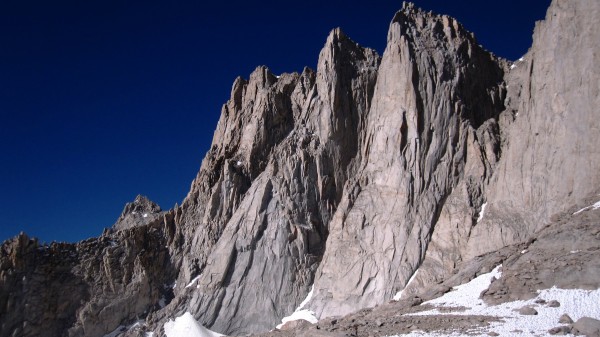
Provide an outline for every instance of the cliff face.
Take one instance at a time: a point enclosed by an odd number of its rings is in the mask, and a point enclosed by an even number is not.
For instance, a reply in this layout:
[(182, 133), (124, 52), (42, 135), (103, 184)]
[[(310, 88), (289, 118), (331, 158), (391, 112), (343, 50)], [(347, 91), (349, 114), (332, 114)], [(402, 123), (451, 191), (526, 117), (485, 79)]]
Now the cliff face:
[(321, 52), (317, 69), (277, 76), (260, 66), (247, 79), (235, 79), (229, 101), (224, 105), (211, 146), (183, 204), (165, 212), (144, 197), (128, 205), (114, 227), (100, 237), (75, 244), (41, 246), (24, 235), (2, 244), (0, 260), (0, 336), (35, 336), (43, 329), (57, 336), (100, 336), (143, 317), (145, 323), (124, 335), (154, 331), (160, 336), (164, 322), (188, 311), (201, 323), (224, 334), (243, 334), (269, 330), (296, 309), (314, 285), (313, 296), (306, 305), (319, 318), (340, 315), (387, 302), (401, 289), (405, 297), (435, 288), (439, 284), (483, 268), (481, 255), (529, 241), (558, 213), (599, 192), (600, 126), (595, 113), (599, 103), (598, 43), (600, 32), (593, 27), (600, 14), (600, 3), (593, 0), (554, 0), (545, 21), (536, 26), (533, 46), (521, 61), (512, 64), (489, 53), (453, 18), (427, 13), (406, 3), (390, 23), (387, 48), (381, 58), (371, 49), (360, 47), (337, 28), (331, 32)]
[[(418, 268), (426, 253), (433, 229), (449, 194), (464, 178), (467, 165), (479, 170), (477, 180), (469, 186), (476, 192), (490, 165), (495, 164), (495, 133), (498, 129), (495, 119), (503, 108), (502, 68), (494, 57), (480, 48), (474, 39), (453, 18), (425, 13), (407, 4), (392, 20), (370, 111), (365, 125), (366, 135), (359, 158), (360, 170), (347, 185), (341, 202), (330, 225), (331, 230), (323, 260), (317, 273), (314, 298), (308, 305), (322, 316), (346, 314), (359, 308), (373, 306), (392, 299)], [(488, 154), (484, 149), (487, 145), (490, 149)]]
[[(599, 192), (600, 178), (598, 170), (600, 151), (596, 145), (600, 136), (598, 120), (594, 118), (598, 108), (598, 69), (593, 65), (600, 60), (597, 52), (599, 32), (594, 27), (594, 20), (599, 17), (600, 4), (592, 1), (552, 1), (545, 20), (537, 23), (533, 36), (533, 44), (529, 51), (507, 69), (504, 78), (506, 91), (505, 108), (495, 122), (500, 130), (480, 135), (493, 140), (485, 145), (485, 156), (492, 164), (487, 169), (464, 170), (468, 179), (456, 187), (442, 208), (440, 219), (435, 227), (425, 259), (415, 279), (404, 293), (408, 295), (417, 293), (439, 282), (455, 272), (459, 263), (463, 262), (461, 268), (477, 256), (498, 250), (509, 245), (521, 243), (536, 239), (539, 230), (549, 223), (554, 215), (565, 211), (583, 199)], [(486, 182), (475, 189), (477, 198), (472, 198), (472, 181), (482, 181)]]
[[(224, 107), (211, 150), (183, 205), (184, 212), (193, 212), (182, 217), (181, 226), (192, 227), (195, 232), (187, 237), (194, 238), (186, 259), (195, 258), (199, 268), (189, 276), (198, 278), (192, 290), (184, 290), (182, 294), (190, 299), (180, 305), (201, 317), (203, 322), (218, 331), (245, 333), (262, 330), (276, 325), (280, 318), (290, 313), (308, 292), (328, 237), (330, 219), (342, 197), (344, 183), (356, 170), (355, 156), (358, 151), (377, 73), (379, 58), (374, 51), (360, 47), (337, 29), (330, 34), (321, 53), (317, 73), (307, 69), (301, 74), (283, 74), (277, 78), (265, 67), (259, 67), (247, 81), (238, 78), (233, 86), (231, 98)], [(194, 228), (196, 218), (205, 218), (201, 228)], [(206, 175), (218, 175), (213, 184), (207, 182)]]
[[(533, 45), (527, 54), (513, 65), (506, 80), (509, 91), (506, 110), (502, 119), (505, 143), (502, 150), (503, 157), (488, 193), (490, 215), (474, 233), (468, 256), (472, 256), (496, 249), (504, 245), (523, 240), (538, 230), (555, 214), (564, 210), (586, 196), (598, 191), (600, 179), (600, 151), (598, 144), (600, 133), (600, 122), (597, 117), (600, 100), (599, 70), (597, 65), (600, 60), (598, 53), (600, 32), (593, 24), (599, 16), (599, 3), (591, 1), (555, 1), (549, 9), (545, 20), (537, 23), (533, 37)], [(491, 243), (484, 246), (477, 242), (489, 235), (493, 231)]]

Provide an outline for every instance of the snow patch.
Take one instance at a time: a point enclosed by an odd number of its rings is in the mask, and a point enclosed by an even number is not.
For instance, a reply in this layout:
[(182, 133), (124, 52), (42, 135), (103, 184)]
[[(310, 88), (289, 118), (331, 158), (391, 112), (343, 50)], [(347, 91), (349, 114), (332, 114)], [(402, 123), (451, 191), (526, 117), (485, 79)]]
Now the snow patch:
[(200, 279), (201, 275), (199, 275), (197, 276), (190, 281), (191, 282), (184, 287), (187, 288), (188, 288), (194, 285), (194, 283), (198, 281)]
[(575, 212), (571, 215), (576, 215), (582, 212), (590, 209), (595, 210), (600, 208), (600, 200), (592, 205), (585, 207), (581, 209), (576, 212)]
[(303, 310), (296, 311), (289, 316), (285, 317), (282, 319), (282, 323), (276, 326), (277, 329), (281, 329), (285, 323), (302, 319), (307, 321), (313, 324), (318, 322), (318, 320), (315, 315), (313, 311), (307, 309), (303, 309)]
[(478, 217), (477, 222), (478, 223), (483, 219), (485, 211), (486, 205), (487, 207), (487, 202), (483, 204), (482, 204), (480, 212)]
[(395, 301), (399, 301), (401, 298), (404, 291), (411, 283), (415, 278), (418, 272), (418, 270), (414, 272), (414, 273), (409, 280), (405, 286), (401, 291), (397, 292), (393, 298)]
[(223, 335), (216, 332), (210, 330), (206, 328), (196, 321), (194, 317), (188, 312), (178, 317), (174, 320), (170, 320), (164, 324), (164, 329), (166, 337), (218, 337)]
[(313, 324), (318, 322), (314, 312), (308, 309), (303, 309), (306, 304), (310, 301), (313, 295), (314, 288), (314, 284), (313, 284), (307, 296), (301, 303), (297, 309), (289, 316), (282, 318), (282, 323), (276, 326), (277, 329), (281, 329), (284, 324), (288, 322), (302, 319), (307, 321)]
[[(548, 330), (559, 325), (558, 318), (565, 312), (575, 321), (584, 316), (600, 319), (600, 289), (594, 290), (570, 289), (559, 289), (555, 287), (539, 291), (536, 298), (525, 301), (514, 301), (491, 306), (486, 305), (479, 297), (480, 293), (489, 287), (493, 276), (497, 278), (501, 276), (498, 266), (490, 273), (479, 276), (468, 283), (454, 288), (454, 290), (436, 299), (424, 302), (439, 307), (466, 307), (468, 310), (447, 312), (436, 309), (410, 314), (411, 316), (432, 315), (487, 315), (501, 318), (504, 322), (490, 322), (489, 326), (474, 328), (467, 333), (436, 333), (416, 331), (401, 336), (464, 336), (478, 334), (484, 335), (492, 331), (504, 336), (520, 336), (547, 335)], [(538, 314), (529, 316), (521, 315), (516, 311), (524, 306), (530, 306), (535, 308)], [(560, 303), (560, 307), (555, 308), (535, 303), (536, 299), (544, 299), (545, 301), (556, 300)]]
[(500, 269), (502, 265), (499, 265), (489, 273), (483, 274), (477, 277), (465, 284), (454, 287), (453, 290), (436, 299), (431, 300), (423, 303), (435, 305), (474, 307), (483, 305), (484, 301), (478, 298), (481, 292), (489, 288), (493, 278), (497, 279), (501, 277)]
[(516, 64), (512, 64), (510, 67), (510, 69), (512, 69), (516, 68)]
[(306, 304), (312, 299), (314, 288), (314, 283), (311, 287), (311, 289), (307, 295), (308, 296), (304, 299), (296, 310), (297, 311), (303, 309)]
[(143, 215), (144, 218), (148, 217), (148, 215), (149, 214), (145, 213)]

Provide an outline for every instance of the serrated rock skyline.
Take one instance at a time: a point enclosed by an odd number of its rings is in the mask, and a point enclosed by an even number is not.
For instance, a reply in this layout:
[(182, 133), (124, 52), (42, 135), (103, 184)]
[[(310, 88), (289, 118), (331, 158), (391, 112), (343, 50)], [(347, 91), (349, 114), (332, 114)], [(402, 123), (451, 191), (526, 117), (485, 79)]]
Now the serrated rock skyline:
[[(164, 322), (188, 312), (213, 331), (239, 335), (268, 331), (295, 310), (314, 286), (313, 296), (305, 306), (321, 319), (385, 304), (403, 289), (403, 298), (427, 292), (444, 292), (443, 282), (467, 281), (510, 255), (504, 252), (531, 241), (559, 214), (600, 192), (600, 126), (596, 117), (599, 104), (599, 31), (593, 27), (600, 14), (600, 4), (592, 0), (554, 0), (544, 21), (536, 25), (533, 45), (522, 60), (511, 64), (480, 47), (474, 36), (453, 18), (424, 11), (407, 2), (392, 19), (383, 56), (355, 43), (338, 28), (331, 31), (320, 54), (317, 69), (275, 76), (267, 67), (259, 66), (247, 79), (237, 78), (221, 113), (212, 144), (183, 204), (165, 212), (143, 196), (128, 204), (112, 230), (80, 243), (42, 246), (24, 234), (3, 244), (0, 260), (0, 336), (34, 336), (43, 330), (58, 336), (101, 336), (143, 317), (145, 330), (161, 335)], [(64, 298), (65, 285), (72, 297)]]

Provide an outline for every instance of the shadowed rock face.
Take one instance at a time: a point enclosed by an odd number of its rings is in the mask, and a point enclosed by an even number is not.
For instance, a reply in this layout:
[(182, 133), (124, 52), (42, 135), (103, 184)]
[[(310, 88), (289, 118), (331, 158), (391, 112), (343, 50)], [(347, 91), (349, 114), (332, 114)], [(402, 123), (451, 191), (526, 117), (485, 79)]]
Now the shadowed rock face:
[(43, 329), (50, 335), (61, 336), (76, 320), (75, 314), (80, 304), (70, 300), (71, 297), (83, 300), (89, 299), (88, 288), (81, 278), (76, 277), (71, 270), (78, 262), (77, 257), (67, 254), (63, 255), (57, 251), (63, 251), (57, 244), (47, 247), (41, 247), (35, 239), (29, 239), (26, 235), (22, 234), (17, 237), (3, 243), (0, 270), (0, 315), (2, 323), (0, 330), (0, 336), (15, 336), (19, 335), (30, 336), (37, 334)]
[[(418, 293), (430, 298), (506, 260), (507, 278), (491, 287), (488, 300), (525, 297), (533, 290), (520, 281), (518, 267), (527, 263), (516, 255), (526, 244), (541, 257), (545, 248), (531, 242), (537, 237), (564, 250), (577, 242), (594, 251), (594, 239), (573, 241), (564, 228), (597, 234), (586, 222), (545, 227), (552, 217), (596, 193), (600, 182), (599, 124), (595, 111), (599, 105), (598, 43), (600, 34), (594, 25), (600, 17), (600, 2), (593, 0), (555, 0), (550, 7), (546, 20), (536, 26), (533, 45), (522, 61), (512, 64), (489, 53), (454, 18), (427, 13), (407, 4), (392, 18), (384, 57), (356, 44), (339, 29), (332, 30), (319, 56), (317, 69), (277, 76), (261, 65), (246, 79), (235, 79), (229, 100), (225, 103), (209, 150), (183, 204), (165, 212), (144, 196), (127, 205), (117, 223), (100, 237), (73, 244), (41, 245), (23, 235), (2, 244), (0, 251), (0, 335), (100, 336), (142, 318), (146, 320), (143, 329), (161, 335), (164, 322), (189, 311), (204, 325), (225, 334), (244, 334), (269, 330), (296, 309), (314, 283), (314, 295), (305, 307), (323, 319), (386, 303), (401, 289), (405, 298)], [(597, 267), (574, 256), (556, 261), (571, 266), (565, 282), (571, 287), (596, 285)], [(531, 279), (545, 287), (557, 279), (546, 271)], [(540, 258), (540, 269), (551, 270)], [(142, 334), (140, 329), (123, 335)], [(512, 297), (505, 289), (516, 288)], [(419, 270), (409, 287), (408, 280)]]
[(173, 296), (166, 284), (175, 276), (166, 246), (169, 239), (160, 221), (152, 224), (122, 230), (112, 234), (107, 232), (101, 237), (86, 240), (75, 244), (61, 243), (42, 245), (24, 234), (3, 243), (0, 249), (0, 336), (101, 336), (113, 330), (122, 323), (134, 321), (143, 314), (159, 308), (160, 299)]

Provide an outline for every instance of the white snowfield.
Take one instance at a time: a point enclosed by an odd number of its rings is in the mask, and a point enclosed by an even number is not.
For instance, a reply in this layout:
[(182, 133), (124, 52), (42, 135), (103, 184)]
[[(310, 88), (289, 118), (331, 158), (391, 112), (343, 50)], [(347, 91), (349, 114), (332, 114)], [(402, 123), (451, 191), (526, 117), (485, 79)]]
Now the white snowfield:
[[(474, 336), (478, 335), (487, 336), (489, 332), (494, 332), (502, 336), (550, 336), (548, 330), (554, 327), (565, 325), (558, 322), (560, 316), (566, 313), (575, 321), (584, 316), (600, 319), (600, 289), (594, 290), (570, 289), (559, 289), (555, 287), (539, 291), (537, 298), (525, 301), (515, 301), (496, 305), (488, 306), (479, 298), (479, 294), (490, 286), (493, 277), (501, 278), (500, 265), (491, 272), (480, 276), (467, 283), (453, 288), (454, 290), (436, 299), (424, 302), (439, 307), (465, 307), (469, 309), (463, 311), (443, 312), (436, 309), (410, 314), (414, 316), (437, 315), (487, 315), (501, 318), (504, 322), (492, 322), (486, 327), (475, 328), (467, 334), (455, 333), (439, 333), (416, 331), (409, 334), (397, 335), (391, 337), (408, 336)], [(521, 315), (516, 311), (525, 306), (531, 306), (537, 311), (538, 315)], [(560, 303), (560, 307), (551, 308), (543, 304), (536, 304), (535, 299), (543, 299), (547, 302), (551, 300), (556, 300)]]
[(487, 202), (483, 204), (482, 204), (480, 212), (478, 217), (477, 222), (478, 223), (483, 219), (485, 211), (486, 205), (487, 207)]
[(401, 298), (403, 294), (405, 288), (406, 289), (408, 287), (415, 278), (417, 276), (418, 270), (414, 272), (414, 273), (409, 280), (403, 290), (397, 292), (393, 298), (394, 300), (399, 301)]
[(296, 310), (290, 315), (282, 318), (282, 323), (276, 326), (277, 329), (281, 329), (284, 324), (288, 322), (302, 319), (307, 321), (313, 324), (318, 322), (318, 320), (315, 316), (314, 312), (308, 309), (303, 309), (305, 305), (309, 302), (313, 294), (314, 286), (313, 284), (310, 291), (307, 296), (302, 302)]
[(584, 211), (586, 211), (590, 209), (595, 210), (599, 209), (600, 207), (600, 200), (592, 205), (585, 207), (579, 210), (578, 211), (573, 213), (573, 215), (576, 215)]
[(188, 288), (192, 286), (200, 279), (201, 275), (198, 275), (192, 279), (185, 287), (186, 288)]
[(218, 333), (210, 330), (206, 328), (196, 321), (192, 315), (188, 312), (178, 317), (174, 320), (170, 320), (164, 324), (164, 330), (167, 337), (219, 337), (224, 335)]

